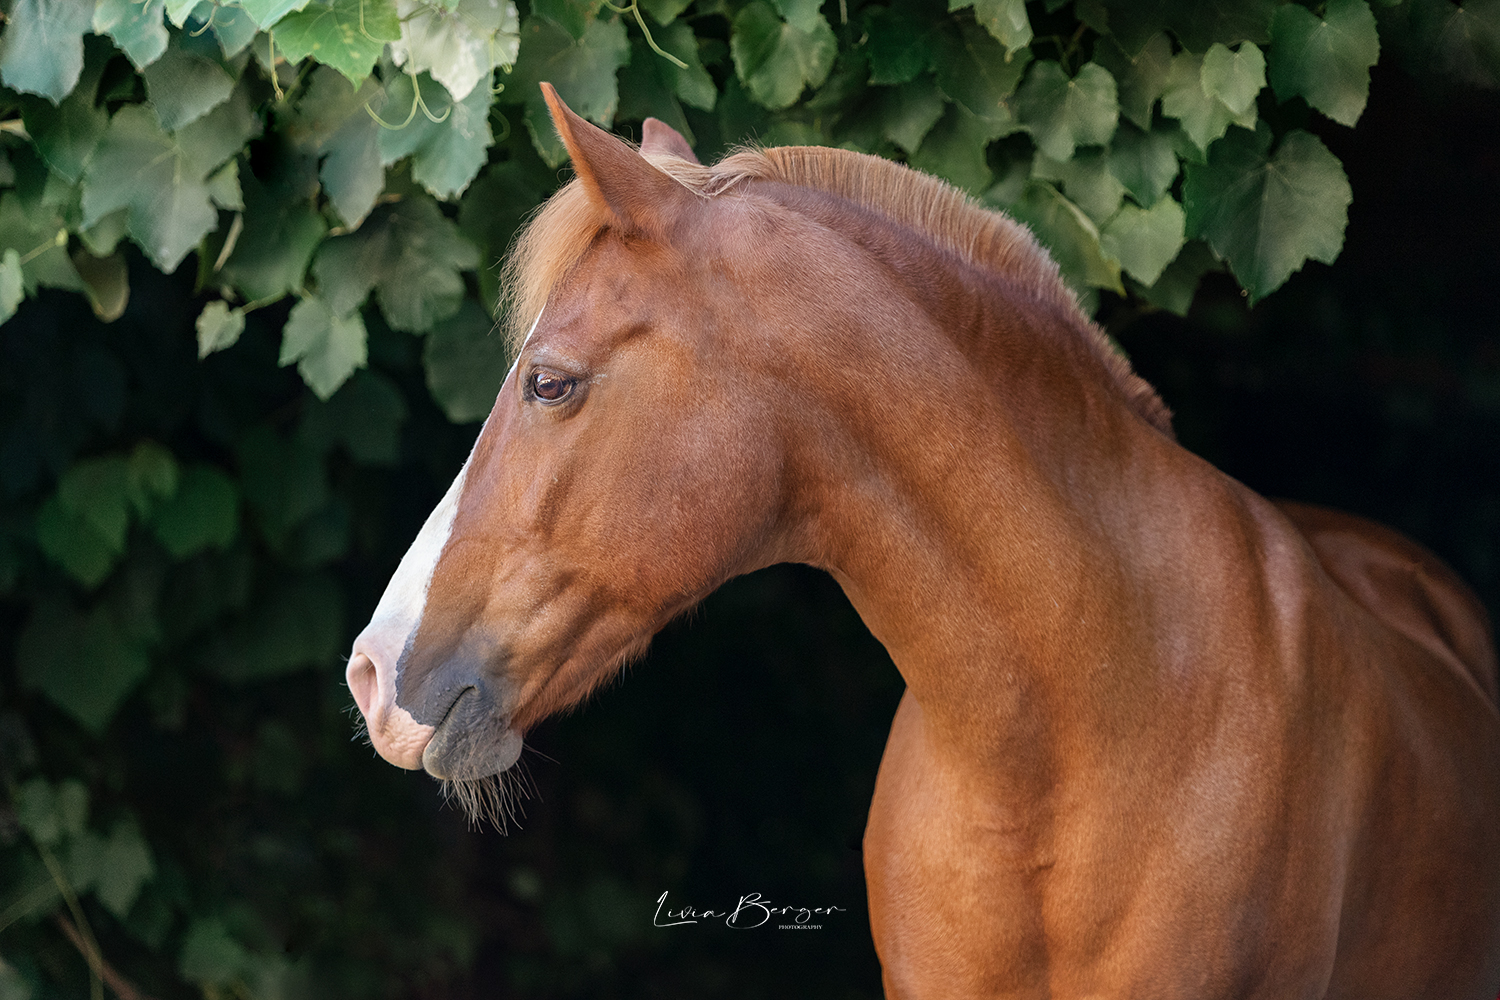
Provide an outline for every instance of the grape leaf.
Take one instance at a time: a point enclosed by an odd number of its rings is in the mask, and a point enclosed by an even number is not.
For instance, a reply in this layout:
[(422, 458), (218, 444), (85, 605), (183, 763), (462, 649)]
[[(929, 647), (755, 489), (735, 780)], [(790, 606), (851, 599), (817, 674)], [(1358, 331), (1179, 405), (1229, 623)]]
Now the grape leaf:
[(58, 601), (40, 601), (17, 642), (16, 657), (19, 678), (23, 687), (41, 692), (94, 735), (102, 734), (125, 698), (150, 670), (146, 649), (114, 620), (107, 605), (99, 605), (85, 615)]
[(316, 575), (285, 582), (265, 600), (256, 604), (247, 617), (221, 632), (205, 651), (205, 668), (225, 681), (242, 683), (278, 677), (312, 666), (325, 666), (337, 658), (343, 639), (343, 596), (339, 586), (327, 577)]
[(288, 119), (284, 133), (304, 151), (323, 158), (318, 175), (338, 215), (352, 228), (361, 224), (384, 186), (385, 172), (378, 146), (380, 127), (365, 110), (366, 106), (377, 113), (385, 107), (385, 92), (373, 78), (366, 79), (357, 91), (342, 75), (329, 67), (319, 66), (313, 71), (293, 116)]
[(1083, 292), (1089, 288), (1100, 287), (1123, 293), (1120, 277), (1120, 263), (1101, 251), (1099, 230), (1083, 211), (1045, 181), (1032, 180), (1025, 187), (1021, 199), (1011, 206), (1011, 214), (1018, 220), (1028, 225), (1057, 262), (1066, 281), (1077, 292)]
[(169, 37), (164, 21), (164, 0), (98, 0), (92, 19), (93, 31), (110, 36), (138, 70), (142, 70), (156, 61), (166, 50)]
[(520, 40), (517, 9), (511, 0), (449, 0), (443, 8), (413, 0), (398, 0), (398, 10), (401, 21), (401, 39), (390, 46), (393, 60), (410, 74), (426, 72), (447, 88), (453, 100), (462, 102), (482, 80), (487, 82), (496, 67), (508, 67), (516, 62)]
[[(475, 87), (462, 101), (450, 102), (445, 89), (436, 85), (428, 75), (415, 77), (415, 83), (427, 95), (424, 99), (436, 122), (420, 113), (402, 128), (379, 130), (377, 142), (383, 166), (387, 166), (408, 155), (412, 156), (412, 178), (438, 198), (449, 199), (463, 192), (487, 160), (487, 150), (494, 142), (488, 121), (489, 111), (493, 96), (488, 87)], [(408, 107), (414, 99), (412, 76), (399, 76), (387, 85), (387, 107)]]
[(112, 322), (123, 315), (129, 299), (128, 269), (123, 254), (117, 252), (96, 256), (81, 247), (69, 256), (83, 282), (94, 313), (102, 322)]
[(989, 187), (993, 176), (986, 157), (986, 149), (994, 127), (992, 123), (968, 112), (962, 104), (950, 104), (943, 116), (928, 132), (916, 154), (911, 157), (910, 164), (917, 169), (936, 175), (973, 194), (979, 194)]
[(1298, 130), (1288, 132), (1274, 156), (1267, 155), (1271, 140), (1270, 130), (1263, 126), (1253, 133), (1236, 129), (1210, 151), (1207, 165), (1188, 164), (1183, 191), (1188, 235), (1203, 238), (1219, 256), (1225, 258), (1253, 304), (1279, 287), (1309, 258), (1332, 264), (1341, 250), (1352, 191), (1339, 161), (1314, 135)]
[[(407, 415), (407, 408), (400, 389), (386, 377), (370, 369), (358, 370), (330, 399), (308, 405), (298, 432), (300, 438), (321, 455), (336, 445), (344, 447), (355, 461), (364, 465), (395, 466), (400, 456), (400, 428)], [(470, 300), (466, 300), (465, 308), (479, 308)]]
[(85, 226), (120, 208), (128, 208), (127, 231), (164, 273), (174, 272), (184, 256), (209, 232), (218, 227), (218, 217), (210, 199), (204, 175), (187, 163), (187, 153), (177, 140), (163, 132), (153, 113), (141, 105), (128, 105), (117, 111), (89, 166), (84, 183), (82, 204)]
[(655, 39), (660, 47), (686, 63), (685, 69), (652, 53), (650, 63), (665, 85), (683, 102), (704, 111), (714, 110), (718, 97), (718, 89), (700, 59), (698, 41), (687, 23), (675, 23), (655, 33)]
[(691, 5), (692, 0), (641, 0), (640, 5), (658, 24), (665, 26), (670, 24), (685, 10)]
[[(86, 61), (86, 70), (69, 96), (57, 104), (42, 100), (27, 100), (22, 107), (24, 124), (31, 135), (38, 151), (50, 169), (71, 183), (76, 183), (82, 175), (84, 167), (108, 126), (109, 116), (105, 109), (95, 106), (98, 84), (108, 55), (95, 52)], [(103, 47), (112, 55), (113, 48), (104, 43)]]
[(104, 844), (95, 886), (95, 893), (100, 902), (121, 921), (125, 920), (141, 889), (155, 875), (155, 867), (151, 852), (135, 826), (127, 821), (116, 824), (109, 838)]
[(908, 83), (929, 66), (931, 59), (932, 23), (905, 6), (891, 7), (872, 5), (863, 8), (862, 13), (865, 37), (864, 50), (869, 60), (869, 83), (876, 85)]
[(631, 40), (632, 57), (620, 71), (617, 79), (621, 97), (616, 113), (617, 120), (641, 121), (648, 117), (658, 118), (681, 134), (692, 147), (696, 142), (696, 136), (686, 118), (681, 103), (658, 71), (657, 64), (671, 65), (656, 56), (642, 38)]
[(218, 62), (173, 44), (167, 47), (160, 57), (143, 71), (148, 96), (163, 129), (173, 132), (199, 119), (230, 97), (235, 81)]
[(575, 38), (581, 38), (587, 29), (588, 24), (594, 20), (603, 6), (603, 0), (533, 0), (532, 13), (545, 17), (567, 30)]
[(283, 339), (278, 363), (283, 366), (296, 362), (302, 378), (320, 399), (327, 400), (357, 368), (365, 366), (367, 360), (366, 347), (367, 333), (362, 319), (357, 311), (344, 315), (337, 314), (322, 300), (310, 295), (304, 297), (292, 310), (283, 331)]
[(303, 10), (310, 0), (237, 0), (237, 4), (254, 22), (257, 27), (263, 30), (270, 28), (290, 12)]
[(1321, 19), (1294, 3), (1278, 9), (1272, 21), (1270, 80), (1278, 98), (1283, 101), (1300, 95), (1308, 104), (1345, 126), (1353, 126), (1361, 116), (1368, 98), (1370, 69), (1378, 60), (1380, 47), (1375, 18), (1365, 0), (1330, 0)]
[(883, 135), (911, 155), (919, 149), (927, 135), (945, 112), (946, 102), (931, 77), (884, 90), (879, 104)]
[(221, 5), (214, 8), (210, 25), (226, 59), (230, 59), (244, 50), (254, 39), (258, 29), (254, 21), (245, 10), (238, 6), (230, 7)]
[(468, 423), (483, 420), (491, 410), (511, 363), (511, 352), (505, 337), (498, 332), (491, 317), (470, 300), (466, 300), (458, 313), (435, 326), (426, 339), (423, 350), (423, 361), (428, 389), (450, 421), (457, 423)]
[(1030, 61), (1029, 48), (1008, 61), (995, 38), (975, 25), (965, 23), (939, 34), (935, 40), (936, 79), (939, 87), (948, 98), (991, 125), (988, 138), (996, 138), (1014, 131), (1018, 126), (1010, 100)]
[(538, 84), (544, 81), (554, 84), (564, 101), (578, 114), (606, 127), (612, 123), (618, 104), (617, 71), (629, 59), (630, 45), (623, 25), (618, 18), (592, 21), (582, 38), (575, 40), (568, 32), (545, 18), (531, 17), (522, 25), (521, 34), (524, 41), (502, 96), (507, 102), (526, 104), (526, 122), (535, 147), (545, 162), (554, 167), (566, 162), (567, 155), (551, 124)]
[(329, 490), (326, 469), (318, 453), (301, 440), (284, 438), (264, 424), (245, 433), (237, 445), (241, 486), (245, 502), (254, 513), (262, 534), (273, 548), (280, 549), (292, 532), (329, 503)]
[(23, 274), (19, 255), (14, 248), (6, 248), (0, 258), (0, 325), (14, 316), (25, 294)]
[(1266, 81), (1264, 56), (1254, 43), (1246, 41), (1235, 51), (1220, 43), (1214, 43), (1204, 56), (1201, 72), (1201, 82), (1205, 93), (1218, 98), (1236, 115), (1241, 115), (1250, 108)]
[(250, 973), (254, 967), (254, 957), (229, 932), (219, 920), (212, 918), (202, 918), (194, 921), (188, 928), (182, 944), (178, 970), (182, 977), (205, 988), (205, 994), (212, 987), (225, 987)]
[(416, 196), (376, 210), (356, 232), (325, 241), (318, 251), (311, 269), (318, 283), (320, 299), (337, 315), (348, 315), (361, 306), (373, 287), (385, 317), (394, 329), (422, 333), (457, 311), (464, 296), (464, 284), (459, 272), (478, 266), (477, 251), (439, 211), (435, 202), (424, 196)]
[(1109, 168), (1141, 207), (1151, 208), (1169, 189), (1180, 171), (1180, 162), (1174, 150), (1171, 138), (1160, 132), (1143, 132), (1131, 124), (1123, 124), (1117, 131), (1110, 145)]
[(10, 10), (4, 32), (0, 34), (0, 82), (17, 91), (39, 95), (57, 103), (62, 101), (76, 85), (84, 64), (83, 34), (90, 29), (93, 8), (76, 0), (16, 0)]
[[(172, 25), (178, 28), (182, 28), (195, 9), (204, 4), (204, 0), (166, 0), (165, 11), (168, 19)], [(209, 2), (208, 7), (212, 10), (213, 5)]]
[(245, 319), (242, 309), (231, 309), (223, 300), (215, 300), (205, 306), (195, 321), (195, 328), (197, 332), (198, 354), (200, 358), (235, 345), (244, 329)]
[(275, 43), (289, 61), (298, 62), (309, 56), (341, 73), (358, 87), (367, 76), (384, 50), (385, 42), (400, 41), (401, 27), (394, 0), (335, 0), (329, 5), (312, 5), (299, 12), (290, 14), (276, 24)]
[(829, 76), (837, 50), (837, 40), (821, 13), (805, 22), (810, 26), (805, 29), (781, 20), (771, 6), (761, 0), (753, 0), (734, 17), (731, 41), (731, 51), (737, 75), (757, 102), (773, 110), (787, 107), (795, 102), (807, 86), (817, 87)]
[(220, 280), (241, 290), (252, 301), (273, 300), (301, 288), (305, 272), (314, 252), (327, 231), (327, 226), (313, 204), (285, 183), (264, 183), (248, 173), (242, 185), (246, 203), (243, 231), (220, 272)]
[(53, 207), (41, 204), (35, 205), (30, 213), (18, 191), (0, 192), (0, 253), (10, 248), (17, 251), (25, 289), (28, 294), (34, 294), (40, 285), (83, 292), (84, 285), (67, 253), (67, 231), (65, 222)]
[(233, 542), (239, 527), (239, 497), (232, 481), (217, 468), (207, 465), (190, 465), (183, 471), (176, 492), (156, 508), (151, 519), (151, 527), (156, 538), (174, 559), (184, 559), (210, 548), (223, 550)]
[(1185, 215), (1181, 206), (1172, 198), (1164, 197), (1148, 210), (1126, 204), (1101, 230), (1100, 244), (1102, 253), (1119, 261), (1123, 270), (1146, 286), (1152, 286), (1178, 254), (1185, 242)]
[(1017, 94), (1015, 102), (1019, 119), (1031, 132), (1040, 151), (1057, 161), (1072, 158), (1075, 145), (1107, 144), (1116, 129), (1119, 110), (1115, 80), (1106, 69), (1093, 62), (1083, 65), (1074, 77), (1069, 78), (1057, 62), (1042, 61), (1035, 64)]
[(1029, 45), (1034, 35), (1025, 8), (1025, 0), (949, 0), (949, 12), (957, 11), (970, 6), (974, 8), (976, 21), (1004, 46), (1007, 60), (1017, 51)]
[(1171, 41), (1165, 33), (1158, 33), (1151, 36), (1135, 56), (1128, 56), (1114, 38), (1108, 35), (1096, 44), (1093, 58), (1116, 78), (1121, 114), (1143, 130), (1150, 130), (1153, 107), (1166, 88), (1172, 57)]
[(220, 208), (240, 212), (244, 211), (243, 191), (239, 179), (239, 160), (230, 160), (209, 177), (206, 182), (210, 192), (211, 200)]
[(1173, 57), (1166, 90), (1162, 99), (1163, 113), (1180, 121), (1183, 132), (1201, 151), (1206, 152), (1210, 144), (1224, 135), (1232, 123), (1247, 129), (1253, 129), (1256, 121), (1256, 110), (1253, 100), (1244, 112), (1237, 113), (1216, 96), (1208, 92), (1203, 81), (1203, 57), (1182, 51)]
[(1033, 161), (1032, 176), (1039, 179), (1060, 183), (1066, 196), (1100, 226), (1119, 210), (1126, 188), (1111, 171), (1109, 154), (1103, 150), (1091, 149), (1076, 153), (1072, 159), (1067, 161), (1052, 160), (1039, 151)]
[(1202, 276), (1207, 272), (1222, 270), (1222, 264), (1203, 241), (1189, 239), (1177, 256), (1150, 287), (1133, 286), (1142, 298), (1154, 305), (1180, 316), (1187, 316)]
[(478, 249), (478, 277), (480, 300), (488, 309), (500, 308), (498, 264), (522, 222), (528, 217), (554, 182), (552, 172), (532, 156), (536, 166), (530, 170), (518, 157), (490, 166), (471, 187), (460, 204), (458, 223), (460, 230)]
[(1460, 7), (1446, 0), (1413, 0), (1409, 5), (1409, 21), (1418, 49), (1431, 65), (1452, 76), (1480, 87), (1493, 88), (1500, 86), (1500, 0), (1468, 0)]

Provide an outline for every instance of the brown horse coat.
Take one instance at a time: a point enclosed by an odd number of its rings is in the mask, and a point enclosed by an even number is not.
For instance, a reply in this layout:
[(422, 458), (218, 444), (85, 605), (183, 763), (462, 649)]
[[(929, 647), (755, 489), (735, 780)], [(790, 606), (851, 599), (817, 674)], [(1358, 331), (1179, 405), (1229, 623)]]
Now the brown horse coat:
[(511, 766), (526, 727), (581, 698), (666, 623), (731, 576), (779, 561), (802, 561), (832, 572), (908, 682), (881, 765), (864, 844), (872, 924), (890, 997), (1494, 998), (1500, 980), (1500, 736), (1494, 651), (1479, 602), (1432, 556), (1389, 530), (1331, 511), (1268, 502), (1176, 445), (1160, 400), (1103, 341), (1024, 228), (905, 168), (840, 150), (766, 149), (702, 167), (675, 133), (653, 122), (641, 154), (576, 117), (545, 89), (578, 175), (531, 225), (512, 263), (510, 304), (528, 334), (469, 462), (403, 562), (349, 663), (349, 680), (378, 750), (392, 762), (453, 778), (479, 778)]

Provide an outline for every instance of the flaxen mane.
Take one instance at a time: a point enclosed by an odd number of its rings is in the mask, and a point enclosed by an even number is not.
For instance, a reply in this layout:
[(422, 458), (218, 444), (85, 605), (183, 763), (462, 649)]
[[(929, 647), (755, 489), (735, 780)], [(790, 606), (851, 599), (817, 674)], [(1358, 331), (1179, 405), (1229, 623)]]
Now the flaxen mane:
[[(648, 156), (651, 163), (703, 198), (719, 196), (746, 180), (774, 181), (824, 191), (881, 214), (899, 225), (923, 233), (937, 245), (974, 265), (1008, 277), (1059, 313), (1092, 346), (1134, 410), (1170, 437), (1171, 414), (1150, 385), (1140, 378), (1083, 311), (1060, 277), (1057, 265), (1036, 241), (1030, 231), (1002, 213), (983, 208), (959, 190), (938, 179), (880, 157), (825, 147), (783, 147), (742, 150), (708, 167), (667, 155)], [(506, 265), (503, 283), (508, 304), (508, 329), (514, 349), (544, 305), (551, 290), (581, 257), (606, 221), (576, 180), (555, 194), (522, 232)]]

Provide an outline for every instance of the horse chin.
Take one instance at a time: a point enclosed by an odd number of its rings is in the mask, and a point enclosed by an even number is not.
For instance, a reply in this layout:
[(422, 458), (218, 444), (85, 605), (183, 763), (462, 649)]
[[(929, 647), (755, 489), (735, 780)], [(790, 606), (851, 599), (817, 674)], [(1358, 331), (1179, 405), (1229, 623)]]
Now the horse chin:
[(437, 727), (422, 754), (422, 767), (429, 774), (442, 780), (472, 781), (500, 774), (514, 765), (520, 756), (523, 741), (520, 733), (510, 727), (508, 719), (496, 712), (474, 688), (464, 691)]

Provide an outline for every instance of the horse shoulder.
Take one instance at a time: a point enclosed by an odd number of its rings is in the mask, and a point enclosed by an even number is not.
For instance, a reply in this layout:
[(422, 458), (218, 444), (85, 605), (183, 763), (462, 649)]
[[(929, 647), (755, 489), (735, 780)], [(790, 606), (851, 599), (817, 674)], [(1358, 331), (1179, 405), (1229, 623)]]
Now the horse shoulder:
[(1308, 504), (1282, 501), (1275, 504), (1301, 533), (1329, 578), (1375, 618), (1414, 641), (1461, 674), (1472, 679), (1492, 704), (1500, 702), (1500, 675), (1489, 617), (1476, 594), (1433, 553), (1392, 529), (1355, 515)]

